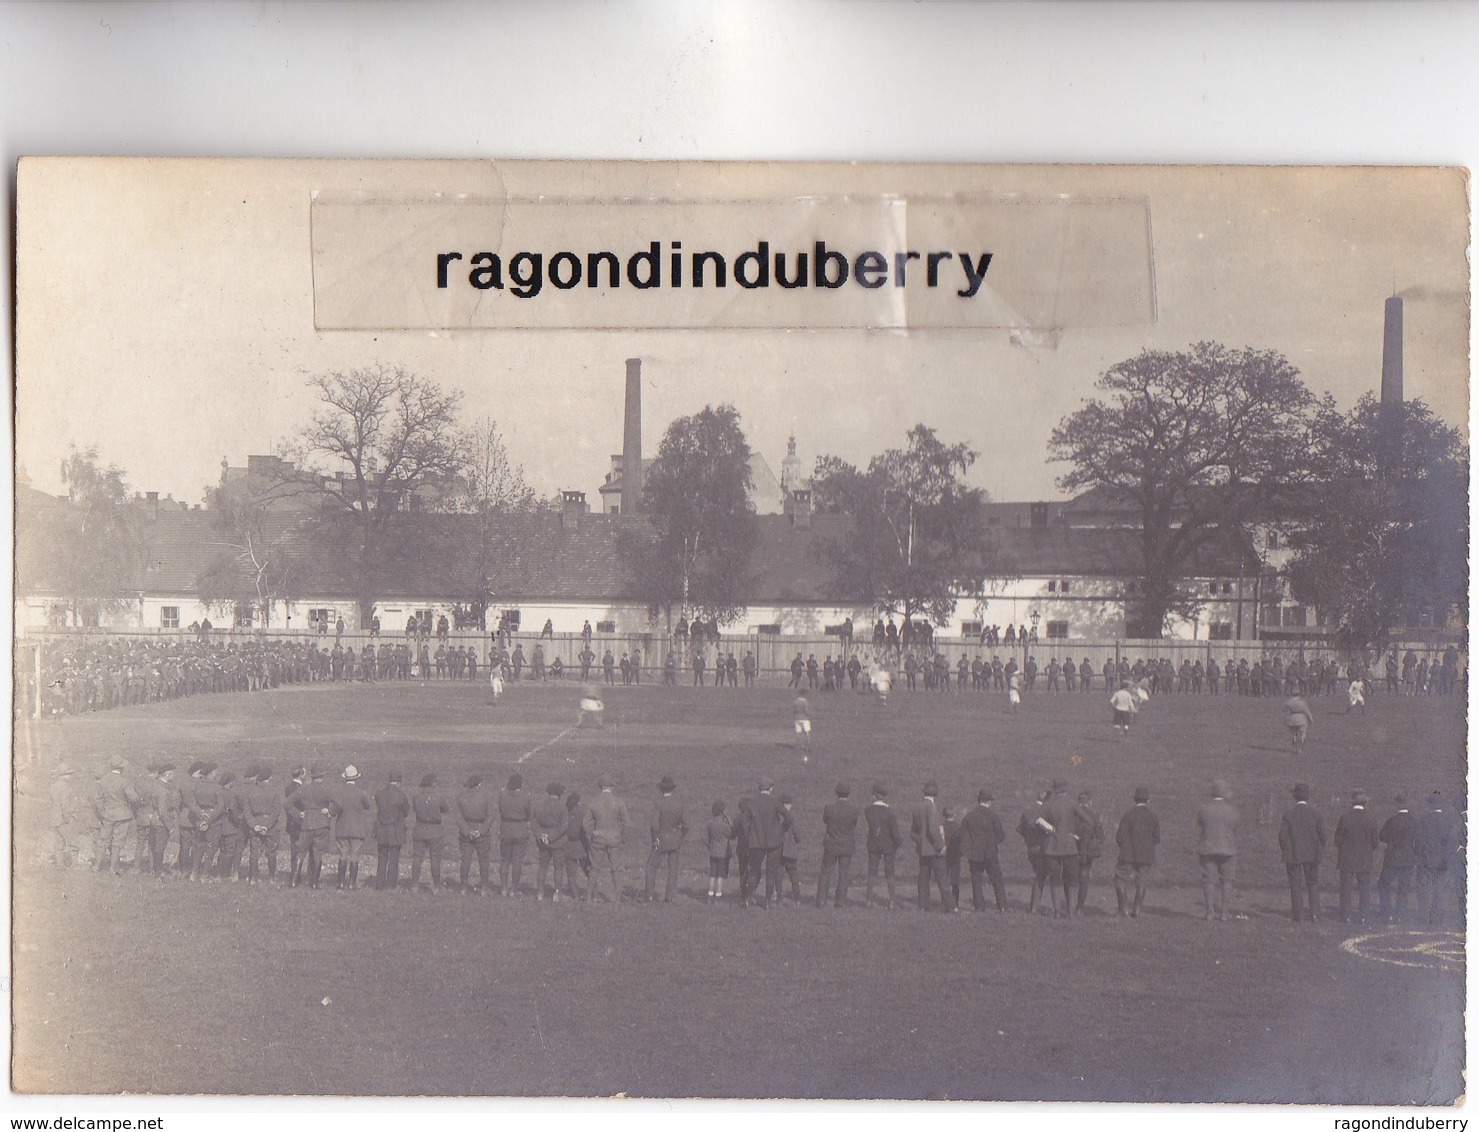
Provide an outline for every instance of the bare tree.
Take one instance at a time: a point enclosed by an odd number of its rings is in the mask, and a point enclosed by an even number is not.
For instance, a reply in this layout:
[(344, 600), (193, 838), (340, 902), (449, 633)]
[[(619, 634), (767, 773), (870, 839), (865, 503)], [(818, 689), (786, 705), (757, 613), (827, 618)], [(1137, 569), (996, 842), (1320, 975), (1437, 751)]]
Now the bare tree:
[(303, 490), (319, 497), (324, 516), (333, 521), (335, 540), (351, 578), (362, 625), (370, 620), (383, 576), (398, 556), (412, 554), (416, 512), (437, 506), (440, 498), (453, 493), (466, 456), (457, 424), (461, 393), (443, 391), (438, 384), (398, 367), (376, 366), (313, 376), (308, 380), (321, 405), (290, 452), (296, 466), (285, 466), (282, 474)]

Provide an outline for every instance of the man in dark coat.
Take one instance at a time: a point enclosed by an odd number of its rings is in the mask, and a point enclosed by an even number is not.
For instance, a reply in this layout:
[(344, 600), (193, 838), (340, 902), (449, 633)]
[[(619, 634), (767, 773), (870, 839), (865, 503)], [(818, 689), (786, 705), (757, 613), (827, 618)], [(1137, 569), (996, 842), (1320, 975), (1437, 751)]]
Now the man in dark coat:
[[(1047, 838), (1043, 849), (1048, 861), (1048, 886), (1054, 917), (1071, 917), (1078, 883), (1078, 823), (1075, 806), (1068, 794), (1068, 782), (1059, 778), (1053, 781), (1049, 796), (1044, 805), (1043, 819), (1048, 823)], [(1059, 900), (1060, 891), (1063, 898), (1061, 910)]]
[(645, 899), (649, 902), (655, 901), (656, 879), (660, 867), (665, 863), (667, 870), (663, 903), (675, 900), (677, 888), (679, 852), (686, 837), (687, 829), (683, 801), (675, 794), (676, 786), (671, 776), (664, 774), (659, 783), (659, 796), (650, 828), (652, 847), (646, 866), (645, 883)]
[(1304, 782), (1293, 787), (1294, 804), (1283, 815), (1278, 839), (1290, 886), (1292, 920), (1298, 922), (1304, 915), (1304, 895), (1308, 897), (1308, 919), (1314, 921), (1319, 919), (1318, 869), (1323, 848), (1328, 840), (1321, 816), (1309, 803), (1311, 789)]
[(271, 782), (271, 768), (263, 766), (256, 768), (255, 781), (245, 792), (243, 798), (243, 813), (248, 839), (248, 885), (256, 885), (259, 880), (259, 857), (265, 857), (266, 876), (269, 881), (275, 879), (277, 855), (283, 808), (279, 791)]
[(391, 771), (386, 785), (373, 795), (375, 810), (374, 833), (377, 846), (377, 870), (375, 885), (376, 890), (393, 890), (398, 886), (400, 852), (406, 841), (406, 824), (411, 811), (410, 802), (401, 787), (402, 777), (400, 771)]
[(1034, 801), (1020, 816), (1017, 829), (1024, 842), (1029, 865), (1033, 878), (1028, 909), (1029, 915), (1037, 910), (1048, 881), (1048, 866), (1045, 850), (1047, 835), (1044, 825), (1044, 806), (1050, 791), (1044, 790), (1038, 794)]
[(881, 866), (885, 878), (888, 898), (886, 907), (895, 908), (895, 866), (897, 854), (902, 844), (902, 838), (896, 814), (886, 800), (887, 788), (883, 783), (875, 783), (872, 789), (873, 801), (864, 809), (867, 831), (868, 872), (867, 877), (866, 904), (871, 907), (873, 900), (873, 884)]
[[(1378, 837), (1384, 848), (1381, 870), (1378, 881), (1381, 917), (1384, 922), (1391, 923), (1407, 919), (1409, 894), (1415, 889), (1415, 874), (1417, 863), (1415, 844), (1416, 822), (1408, 807), (1405, 794), (1397, 794), (1394, 801), (1398, 808), (1383, 824)], [(1395, 905), (1392, 901), (1392, 887), (1396, 888)]]
[(322, 858), (328, 847), (332, 822), (333, 793), (324, 780), (327, 771), (319, 764), (310, 769), (310, 780), (288, 799), (288, 807), (301, 816), (300, 846), (298, 868), (292, 878), (292, 886), (298, 886), (305, 878), (311, 888), (318, 888), (322, 867)]
[(474, 773), (465, 780), (464, 787), (454, 799), (453, 812), (458, 828), (459, 852), (459, 880), (461, 893), (468, 891), (472, 860), (477, 859), (479, 881), (477, 890), (480, 895), (490, 894), (489, 879), (494, 812), (492, 802), (482, 785), (482, 776)]
[(1379, 831), (1376, 817), (1368, 808), (1369, 798), (1365, 791), (1357, 790), (1352, 793), (1352, 805), (1338, 820), (1334, 835), (1339, 875), (1339, 914), (1342, 924), (1351, 920), (1351, 898), (1353, 880), (1358, 890), (1358, 904), (1354, 922), (1364, 923), (1369, 911), (1369, 891), (1371, 874), (1375, 865), (1375, 852), (1379, 842)]
[(943, 820), (936, 799), (939, 791), (936, 783), (932, 780), (924, 784), (922, 800), (914, 807), (911, 817), (911, 838), (919, 858), (918, 883), (918, 906), (921, 911), (929, 911), (931, 906), (930, 886), (932, 878), (939, 891), (944, 912), (955, 911), (955, 905), (949, 890), (946, 860), (946, 838)]
[(783, 815), (774, 793), (775, 782), (767, 777), (759, 780), (757, 795), (749, 797), (745, 819), (748, 823), (747, 859), (742, 882), (740, 905), (746, 907), (764, 873), (765, 895), (763, 906), (768, 907), (772, 898), (780, 898), (781, 851), (784, 839)]
[(822, 908), (833, 870), (838, 871), (833, 905), (840, 908), (846, 902), (850, 880), (850, 862), (856, 846), (856, 834), (861, 812), (850, 800), (850, 783), (840, 781), (835, 788), (835, 800), (825, 806), (823, 812), (824, 830), (822, 860), (815, 903)]
[(1146, 891), (1146, 872), (1154, 863), (1155, 848), (1160, 839), (1159, 820), (1149, 806), (1150, 792), (1148, 787), (1140, 786), (1135, 789), (1133, 807), (1123, 815), (1116, 832), (1116, 842), (1119, 850), (1115, 872), (1115, 886), (1119, 915), (1137, 917), (1141, 909)]
[(432, 895), (439, 895), (441, 887), (441, 862), (445, 839), (444, 817), (450, 810), (450, 806), (438, 789), (438, 780), (436, 774), (427, 774), (421, 779), (419, 788), (410, 800), (414, 821), (412, 836), (413, 851), (411, 885), (414, 890), (419, 884), (420, 869), (423, 858), (429, 858)]
[(1443, 924), (1445, 912), (1445, 889), (1451, 887), (1454, 871), (1450, 867), (1457, 851), (1458, 839), (1455, 823), (1444, 807), (1442, 795), (1436, 791), (1428, 796), (1426, 812), (1417, 820), (1414, 838), (1418, 869), (1418, 889), (1420, 917), (1431, 927)]
[(523, 791), (523, 776), (516, 772), (508, 779), (506, 788), (500, 792), (498, 803), (500, 855), (500, 887), (502, 896), (518, 893), (520, 887), (522, 870), (530, 835), (531, 803)]
[(970, 867), (973, 908), (975, 912), (983, 912), (985, 908), (982, 874), (990, 879), (998, 913), (1006, 910), (1005, 886), (999, 859), (999, 846), (1006, 840), (1006, 832), (1000, 818), (991, 807), (995, 797), (990, 790), (983, 789), (978, 792), (978, 805), (965, 814), (960, 825), (961, 854)]

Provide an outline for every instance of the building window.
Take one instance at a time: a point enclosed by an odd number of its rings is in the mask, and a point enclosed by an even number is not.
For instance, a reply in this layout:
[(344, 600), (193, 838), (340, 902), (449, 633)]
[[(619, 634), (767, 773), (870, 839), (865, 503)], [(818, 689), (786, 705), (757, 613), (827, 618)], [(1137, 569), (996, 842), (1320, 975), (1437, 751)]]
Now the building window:
[(178, 606), (164, 606), (161, 610), (161, 627), (165, 629), (178, 629), (180, 626), (180, 611)]
[(1307, 627), (1307, 608), (1301, 605), (1283, 607), (1282, 614), (1282, 622), (1284, 627), (1299, 628)]
[(1228, 582), (1223, 582), (1221, 591), (1223, 595), (1231, 595), (1233, 591), (1232, 583)]
[(1070, 592), (1070, 583), (1068, 579), (1063, 579), (1060, 583), (1060, 593), (1066, 594)]
[(615, 620), (608, 620), (606, 621), (598, 621), (595, 627), (595, 631), (602, 634), (615, 634), (616, 630), (616, 624)]
[(253, 625), (253, 611), (250, 605), (244, 604), (240, 604), (236, 607), (234, 622), (236, 627), (241, 628), (251, 628)]
[(1049, 580), (1047, 584), (1047, 590), (1049, 593), (1053, 593), (1057, 592), (1057, 586), (1058, 584), (1056, 580)]
[(983, 629), (983, 623), (979, 621), (966, 621), (962, 623), (961, 635), (967, 637), (979, 637)]
[(1233, 640), (1233, 623), (1229, 621), (1212, 621), (1209, 626), (1209, 640)]
[(309, 624), (313, 627), (323, 626), (327, 627), (333, 625), (336, 619), (332, 611), (327, 608), (314, 608), (309, 610)]
[(1048, 639), (1066, 639), (1069, 635), (1069, 622), (1065, 620), (1050, 620), (1046, 622), (1046, 635)]
[(757, 634), (764, 635), (777, 636), (781, 635), (782, 627), (780, 623), (760, 624), (756, 628)]
[(1280, 536), (1278, 531), (1269, 531), (1267, 541), (1267, 548), (1270, 550), (1276, 550), (1280, 549)]
[[(503, 610), (500, 615), (499, 628), (511, 632), (518, 632), (521, 624), (521, 611), (517, 609)], [(615, 631), (613, 630), (599, 630), (603, 631)]]

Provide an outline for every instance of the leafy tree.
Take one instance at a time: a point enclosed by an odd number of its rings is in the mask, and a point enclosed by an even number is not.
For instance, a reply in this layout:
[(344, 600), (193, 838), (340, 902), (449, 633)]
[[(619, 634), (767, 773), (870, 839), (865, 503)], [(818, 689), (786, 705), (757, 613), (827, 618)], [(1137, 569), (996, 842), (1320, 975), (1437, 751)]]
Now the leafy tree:
[(960, 596), (981, 594), (988, 578), (1002, 576), (1005, 567), (989, 540), (981, 516), (986, 493), (966, 483), (964, 477), (979, 455), (966, 444), (945, 445), (926, 425), (918, 424), (908, 432), (906, 446), (877, 455), (864, 471), (834, 456), (819, 457), (813, 477), (813, 499), (818, 510), (844, 513), (852, 520), (846, 534), (820, 543), (820, 553), (832, 564), (840, 590), (867, 600), (883, 611), (902, 614), (906, 622), (921, 614), (935, 625), (947, 623)]
[(1459, 433), (1436, 417), (1425, 403), (1417, 399), (1385, 410), (1376, 397), (1367, 393), (1348, 414), (1341, 415), (1328, 400), (1321, 408), (1315, 425), (1314, 461), (1316, 482), (1288, 535), (1294, 554), (1286, 573), (1295, 600), (1317, 607), (1344, 647), (1385, 646), (1396, 626), (1419, 624), (1423, 612), (1431, 613), (1440, 627), (1455, 606), (1467, 622), (1469, 452)]
[(510, 461), (502, 435), (494, 418), (481, 418), (461, 437), (463, 471), (456, 489), (444, 502), (451, 517), (438, 524), (435, 535), (429, 540), (429, 572), (441, 590), (453, 596), (458, 623), (486, 628), (486, 612), (501, 589), (531, 582), (533, 573), (525, 548), (527, 541), (516, 537), (521, 517), (533, 514), (540, 506), (526, 480), (523, 468)]
[(131, 512), (125, 471), (119, 465), (102, 465), (96, 446), (81, 451), (74, 446), (60, 468), (69, 503), (17, 515), (17, 582), (23, 588), (56, 591), (78, 624), (95, 624), (103, 615), (125, 609), (135, 592), (141, 560), (141, 543), (138, 527)]
[(1094, 400), (1061, 421), (1049, 439), (1050, 457), (1072, 466), (1057, 482), (1066, 491), (1102, 488), (1111, 498), (1129, 503), (1138, 513), (1142, 557), (1136, 602), (1126, 610), (1131, 636), (1160, 637), (1171, 614), (1193, 615), (1201, 603), (1182, 583), (1201, 546), (1244, 530), (1308, 476), (1309, 429), (1314, 400), (1295, 368), (1277, 352), (1202, 342), (1183, 353), (1149, 350), (1109, 368), (1096, 383), (1109, 396)]
[(417, 553), (415, 535), (420, 514), (455, 488), (466, 454), (456, 422), (462, 394), (444, 392), (436, 383), (396, 367), (376, 366), (310, 377), (309, 383), (320, 405), (290, 453), (296, 466), (286, 464), (281, 475), (298, 491), (319, 500), (323, 515), (332, 523), (331, 538), (351, 578), (362, 624), (369, 623), (382, 577), (397, 558), (406, 559)]
[(694, 613), (723, 625), (743, 611), (754, 587), (749, 564), (758, 533), (751, 499), (750, 448), (734, 406), (723, 404), (671, 422), (647, 474), (643, 494), (643, 513), (650, 521), (650, 531), (626, 530), (619, 541), (619, 552), (654, 616), (662, 612), (670, 621), (675, 606), (684, 618)]

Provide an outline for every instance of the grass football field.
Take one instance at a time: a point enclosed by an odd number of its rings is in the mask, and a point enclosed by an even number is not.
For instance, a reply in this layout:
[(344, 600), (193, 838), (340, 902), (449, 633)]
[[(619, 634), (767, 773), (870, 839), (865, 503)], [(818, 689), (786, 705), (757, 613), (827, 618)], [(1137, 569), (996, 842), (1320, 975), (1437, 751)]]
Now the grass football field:
[[(811, 694), (815, 732), (807, 760), (793, 744), (791, 695), (778, 685), (747, 690), (642, 687), (610, 690), (603, 731), (575, 731), (576, 686), (517, 686), (495, 705), (487, 686), (430, 682), (286, 688), (260, 694), (207, 696), (21, 727), (17, 757), (70, 758), (89, 775), (110, 755), (274, 766), (357, 764), (373, 792), (393, 766), (414, 781), (434, 769), (449, 792), (474, 770), (496, 787), (517, 767), (536, 796), (553, 779), (590, 797), (601, 772), (613, 775), (636, 823), (623, 856), (627, 897), (639, 895), (657, 780), (671, 772), (699, 832), (716, 797), (734, 807), (764, 773), (797, 800), (804, 906), (742, 910), (705, 902), (707, 853), (695, 832), (683, 850), (680, 899), (671, 905), (535, 903), (531, 862), (521, 899), (332, 891), (333, 857), (321, 891), (56, 871), (37, 864), (46, 777), (24, 767), (18, 773), (14, 885), (14, 1088), (33, 1092), (967, 1098), (1004, 1100), (1227, 1101), (1447, 1104), (1462, 1094), (1464, 983), (1462, 934), (1336, 922), (1334, 853), (1322, 868), (1323, 922), (1293, 925), (1275, 836), (1292, 784), (1307, 781), (1331, 831), (1354, 786), (1367, 787), (1382, 819), (1401, 790), (1419, 812), (1428, 791), (1461, 789), (1467, 767), (1462, 700), (1376, 698), (1366, 715), (1344, 716), (1344, 700), (1320, 698), (1306, 751), (1296, 760), (1281, 722), (1280, 699), (1159, 696), (1118, 742), (1103, 693), (1030, 696), (1016, 717), (1000, 695), (896, 692), (887, 704), (849, 693)], [(852, 907), (814, 909), (823, 806), (844, 777), (860, 805), (881, 779), (903, 820), (931, 776), (946, 802), (965, 808), (988, 785), (1010, 835), (1002, 851), (1012, 912), (927, 916), (913, 909), (915, 855), (899, 854), (901, 911), (862, 906), (865, 854), (854, 857)], [(1134, 921), (1114, 916), (1113, 844), (1096, 866), (1088, 914), (1068, 922), (1024, 914), (1030, 873), (1014, 824), (1034, 793), (1057, 775), (1094, 792), (1111, 835), (1137, 784), (1149, 785), (1163, 836), (1144, 913)], [(1238, 921), (1204, 923), (1193, 820), (1214, 775), (1227, 777), (1241, 816)]]

